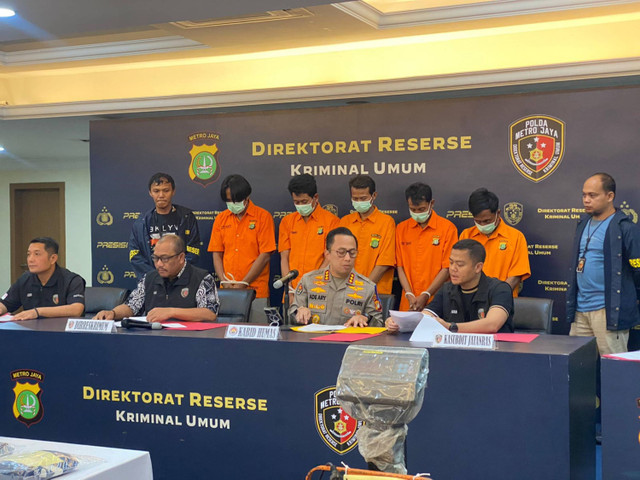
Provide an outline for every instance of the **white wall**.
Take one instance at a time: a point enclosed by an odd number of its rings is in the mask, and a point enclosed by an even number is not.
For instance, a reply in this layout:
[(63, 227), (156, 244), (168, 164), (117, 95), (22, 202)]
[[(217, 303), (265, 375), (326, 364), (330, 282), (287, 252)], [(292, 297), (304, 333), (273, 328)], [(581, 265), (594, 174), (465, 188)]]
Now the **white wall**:
[(10, 285), (11, 270), (10, 231), (10, 183), (59, 182), (65, 182), (66, 245), (66, 268), (82, 276), (86, 281), (88, 286), (91, 285), (91, 231), (90, 188), (90, 172), (88, 161), (84, 167), (65, 170), (42, 170), (0, 171), (0, 295), (6, 291)]

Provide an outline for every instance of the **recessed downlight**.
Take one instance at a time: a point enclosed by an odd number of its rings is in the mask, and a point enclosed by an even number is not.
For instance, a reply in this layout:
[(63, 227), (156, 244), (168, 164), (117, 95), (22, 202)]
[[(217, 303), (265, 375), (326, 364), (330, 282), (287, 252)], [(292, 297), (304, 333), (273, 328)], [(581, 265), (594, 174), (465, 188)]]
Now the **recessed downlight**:
[(12, 10), (7, 8), (0, 8), (0, 17), (10, 17), (15, 16), (15, 11)]

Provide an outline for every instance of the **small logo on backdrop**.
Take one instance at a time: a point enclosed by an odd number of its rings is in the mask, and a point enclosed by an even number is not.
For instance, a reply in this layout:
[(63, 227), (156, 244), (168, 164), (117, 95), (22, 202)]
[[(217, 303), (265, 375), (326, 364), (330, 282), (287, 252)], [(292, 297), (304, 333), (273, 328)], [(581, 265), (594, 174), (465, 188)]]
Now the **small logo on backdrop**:
[(556, 118), (544, 115), (535, 115), (522, 118), (512, 123), (509, 128), (510, 155), (514, 166), (518, 172), (528, 179), (536, 183), (541, 181), (553, 173), (561, 163), (564, 152), (565, 122)]
[(44, 374), (35, 370), (27, 369), (22, 369), (11, 372), (10, 376), (11, 380), (16, 382), (13, 389), (15, 396), (13, 407), (13, 413), (16, 419), (28, 427), (40, 421), (43, 417), (44, 411), (41, 398), (42, 392), (40, 385), (44, 378)]
[(338, 216), (338, 207), (334, 204), (325, 204), (323, 207), (324, 209), (337, 216)]
[(522, 220), (523, 216), (523, 205), (519, 203), (515, 202), (510, 202), (505, 204), (503, 208), (504, 216), (505, 220), (509, 225), (514, 226), (518, 224)]
[(620, 206), (620, 208), (624, 214), (628, 216), (633, 222), (633, 223), (637, 223), (638, 221), (638, 215), (636, 211), (634, 209), (630, 208), (629, 204), (625, 201), (623, 201), (623, 202)]
[(108, 268), (105, 264), (102, 269), (97, 275), (97, 281), (101, 284), (112, 284), (114, 280), (114, 278), (113, 274)]
[(344, 455), (354, 448), (357, 444), (356, 432), (363, 422), (358, 421), (353, 418), (340, 407), (335, 396), (335, 386), (329, 386), (315, 393), (315, 407), (316, 425), (318, 433), (328, 447), (335, 452), (341, 455)]
[(97, 215), (96, 220), (97, 224), (101, 226), (109, 226), (113, 224), (113, 217), (106, 207), (103, 206), (101, 212)]
[(217, 143), (220, 139), (220, 135), (213, 132), (200, 132), (190, 135), (188, 138), (192, 145), (189, 153), (191, 158), (189, 169), (189, 176), (191, 180), (205, 187), (214, 182), (219, 178), (221, 171), (218, 159), (219, 153), (219, 149)]

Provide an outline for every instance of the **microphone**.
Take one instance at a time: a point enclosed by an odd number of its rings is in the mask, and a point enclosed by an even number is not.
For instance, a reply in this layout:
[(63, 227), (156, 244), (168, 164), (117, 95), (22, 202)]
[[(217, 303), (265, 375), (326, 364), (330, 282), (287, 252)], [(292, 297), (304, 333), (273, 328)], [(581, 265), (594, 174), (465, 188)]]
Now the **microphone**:
[(124, 318), (121, 322), (121, 326), (128, 329), (135, 328), (141, 328), (155, 330), (162, 329), (163, 325), (159, 323), (153, 323), (130, 319), (131, 318)]
[(297, 270), (292, 270), (284, 276), (277, 280), (273, 283), (273, 288), (275, 289), (279, 289), (283, 287), (285, 283), (298, 277), (299, 273)]

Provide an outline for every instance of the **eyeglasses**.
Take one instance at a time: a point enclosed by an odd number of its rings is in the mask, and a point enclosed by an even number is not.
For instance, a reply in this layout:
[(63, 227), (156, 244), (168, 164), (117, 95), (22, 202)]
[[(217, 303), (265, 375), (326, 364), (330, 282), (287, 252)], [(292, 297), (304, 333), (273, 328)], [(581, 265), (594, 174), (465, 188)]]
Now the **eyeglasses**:
[(348, 253), (351, 258), (355, 258), (358, 254), (358, 250), (356, 249), (346, 250), (348, 249), (337, 249), (339, 250), (334, 250), (334, 253), (340, 258), (344, 258)]
[(151, 258), (154, 263), (156, 263), (160, 262), (164, 264), (168, 263), (169, 261), (180, 254), (174, 254), (176, 255), (168, 256), (160, 256), (152, 255)]

